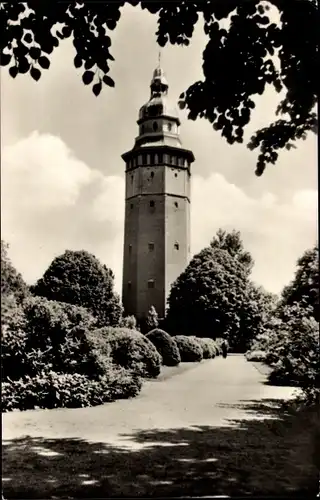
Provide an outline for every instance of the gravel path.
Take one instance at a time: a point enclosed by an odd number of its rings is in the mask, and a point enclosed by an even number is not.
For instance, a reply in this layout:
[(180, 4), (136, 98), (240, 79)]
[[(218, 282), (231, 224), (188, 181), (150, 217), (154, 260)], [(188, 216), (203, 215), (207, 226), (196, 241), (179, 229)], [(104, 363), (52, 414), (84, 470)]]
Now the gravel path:
[[(273, 429), (272, 423), (277, 416), (273, 400), (292, 398), (293, 388), (266, 386), (265, 376), (241, 355), (230, 355), (227, 359), (219, 358), (195, 364), (184, 364), (178, 368), (165, 369), (158, 380), (146, 381), (140, 395), (136, 398), (90, 408), (45, 410), (7, 413), (2, 418), (3, 460), (3, 489), (6, 498), (103, 498), (117, 496), (189, 496), (279, 493), (303, 488), (314, 472), (310, 457), (308, 438), (304, 437), (303, 445), (308, 457), (303, 456), (304, 451), (294, 449), (297, 440), (288, 426), (290, 437), (284, 427)], [(305, 461), (311, 462), (309, 468), (305, 465)]]

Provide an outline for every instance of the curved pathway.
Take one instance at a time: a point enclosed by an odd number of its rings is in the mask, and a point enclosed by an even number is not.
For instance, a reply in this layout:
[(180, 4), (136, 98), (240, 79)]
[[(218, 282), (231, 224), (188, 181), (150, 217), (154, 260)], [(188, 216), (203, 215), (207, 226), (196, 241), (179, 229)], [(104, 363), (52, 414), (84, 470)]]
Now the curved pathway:
[[(292, 454), (285, 439), (280, 440), (278, 434), (285, 431), (273, 428), (273, 419), (278, 418), (278, 400), (292, 397), (293, 389), (266, 385), (264, 376), (241, 355), (230, 355), (227, 359), (219, 358), (176, 368), (165, 369), (159, 380), (146, 381), (139, 397), (91, 408), (44, 410), (8, 413), (3, 415), (3, 487), (6, 498), (34, 498), (136, 496), (163, 496), (262, 493), (271, 494), (281, 487), (285, 491), (307, 488), (314, 468), (302, 470), (301, 464), (286, 466), (287, 453)], [(295, 475), (295, 484), (291, 485), (291, 475)], [(274, 456), (274, 447), (278, 448)]]

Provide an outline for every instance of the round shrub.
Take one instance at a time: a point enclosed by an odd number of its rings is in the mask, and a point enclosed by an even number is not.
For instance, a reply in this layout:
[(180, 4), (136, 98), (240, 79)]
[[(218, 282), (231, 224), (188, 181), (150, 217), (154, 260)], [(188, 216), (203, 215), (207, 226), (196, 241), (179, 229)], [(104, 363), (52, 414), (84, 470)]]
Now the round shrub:
[(203, 351), (203, 359), (211, 359), (215, 357), (216, 355), (216, 345), (214, 341), (212, 339), (208, 338), (198, 338), (198, 342), (199, 341)]
[(253, 350), (251, 351), (247, 351), (245, 355), (246, 359), (249, 361), (255, 361), (262, 362), (266, 360), (267, 354), (265, 351), (259, 350)]
[(148, 378), (154, 378), (158, 376), (161, 368), (162, 358), (151, 341), (138, 331), (124, 328), (110, 327), (97, 329), (92, 332), (91, 337), (95, 336), (100, 337), (100, 342), (107, 342), (110, 346), (110, 354), (112, 362), (117, 365), (133, 371), (137, 375)]
[(183, 362), (197, 362), (203, 360), (203, 354), (202, 349), (198, 341), (191, 337), (186, 336), (182, 335), (174, 336), (174, 340), (175, 340), (179, 349), (181, 360)]
[(142, 383), (140, 378), (128, 371), (118, 368), (114, 368), (97, 380), (92, 380), (81, 374), (64, 374), (51, 371), (33, 376), (35, 377), (26, 376), (17, 380), (12, 380), (2, 383), (2, 411), (7, 412), (15, 409), (24, 410), (39, 408), (48, 409), (61, 407), (72, 408), (91, 406), (113, 401), (117, 399), (133, 397), (137, 395), (140, 391)]
[(162, 361), (163, 365), (170, 366), (175, 366), (180, 363), (181, 359), (178, 347), (175, 341), (168, 333), (163, 330), (157, 328), (150, 331), (146, 336), (153, 344), (162, 357)]

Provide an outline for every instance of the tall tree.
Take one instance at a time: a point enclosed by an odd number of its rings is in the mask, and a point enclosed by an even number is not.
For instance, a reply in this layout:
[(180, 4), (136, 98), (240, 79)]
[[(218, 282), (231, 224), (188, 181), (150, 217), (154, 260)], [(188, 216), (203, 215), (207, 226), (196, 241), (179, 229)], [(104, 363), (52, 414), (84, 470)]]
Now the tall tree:
[(226, 248), (213, 245), (203, 250), (192, 259), (185, 271), (181, 274), (173, 285), (168, 300), (168, 312), (166, 320), (166, 328), (173, 334), (193, 335), (212, 338), (222, 337), (227, 339), (233, 349), (245, 351), (253, 338), (259, 333), (264, 316), (263, 302), (259, 289), (250, 282), (248, 275), (248, 271), (237, 258), (237, 254), (232, 255)]
[(242, 241), (240, 232), (235, 230), (228, 232), (220, 228), (210, 244), (212, 248), (219, 248), (228, 251), (228, 253), (240, 263), (242, 264), (249, 274), (250, 274), (254, 264), (254, 261), (250, 253), (244, 249), (243, 243)]
[(12, 263), (8, 255), (8, 244), (1, 240), (1, 296), (2, 300), (9, 296), (14, 296), (15, 299), (19, 304), (29, 293), (28, 287), (23, 279), (21, 274), (17, 272)]
[(75, 49), (74, 67), (83, 69), (82, 78), (84, 84), (91, 85), (95, 95), (99, 95), (103, 85), (114, 86), (114, 80), (109, 76), (110, 64), (114, 59), (110, 51), (111, 41), (110, 32), (115, 29), (121, 16), (121, 8), (126, 4), (139, 6), (158, 16), (157, 42), (164, 47), (167, 43), (189, 45), (196, 24), (202, 17), (204, 30), (208, 41), (203, 53), (203, 78), (190, 86), (181, 96), (181, 106), (188, 109), (190, 119), (205, 118), (230, 143), (242, 143), (245, 128), (250, 121), (252, 109), (256, 106), (252, 98), (257, 94), (263, 94), (267, 86), (271, 85), (279, 92), (283, 91), (277, 110), (279, 118), (268, 126), (257, 131), (252, 137), (248, 145), (250, 149), (260, 148), (255, 174), (261, 175), (268, 163), (275, 163), (282, 148), (292, 148), (296, 139), (305, 139), (308, 132), (316, 130), (317, 122), (315, 108), (319, 83), (318, 72), (318, 9), (316, 0), (231, 0), (191, 1), (143, 0), (116, 0), (100, 2), (40, 2), (32, 0), (25, 2), (1, 2), (1, 64), (8, 66), (10, 75), (14, 78), (20, 73), (29, 73), (34, 80), (40, 80), (42, 70), (50, 68), (50, 55), (63, 39), (71, 38)]
[(294, 278), (290, 284), (283, 289), (280, 304), (280, 310), (285, 306), (290, 306), (295, 303), (302, 307), (311, 307), (312, 314), (316, 321), (319, 321), (319, 253), (318, 246), (314, 246), (312, 249), (306, 250), (302, 256), (297, 260), (297, 267)]
[(42, 278), (31, 288), (33, 294), (44, 297), (48, 299), (68, 303), (86, 308), (98, 321), (98, 326), (117, 326), (122, 314), (122, 307), (118, 296), (114, 291), (114, 276), (112, 270), (101, 264), (95, 256), (85, 251), (73, 251), (67, 250), (64, 254), (54, 259)]

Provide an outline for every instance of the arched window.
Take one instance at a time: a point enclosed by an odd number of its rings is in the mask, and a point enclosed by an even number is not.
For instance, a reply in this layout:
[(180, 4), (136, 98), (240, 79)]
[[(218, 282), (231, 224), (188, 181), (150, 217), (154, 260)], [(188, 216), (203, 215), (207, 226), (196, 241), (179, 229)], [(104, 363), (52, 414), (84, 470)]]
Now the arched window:
[(152, 199), (149, 203), (149, 204), (152, 209), (155, 205), (155, 203)]
[(168, 125), (168, 131), (170, 132), (172, 129), (172, 124), (170, 123), (168, 123), (167, 127)]
[(175, 207), (178, 208), (178, 202), (174, 202)]
[(174, 245), (175, 250), (179, 250), (179, 243), (176, 242)]
[(153, 129), (155, 133), (158, 129), (158, 123), (157, 122), (153, 122)]
[(145, 129), (144, 125), (141, 125), (141, 134), (144, 134), (145, 133)]
[(152, 179), (153, 177), (154, 179), (154, 172), (152, 171), (150, 175)]

